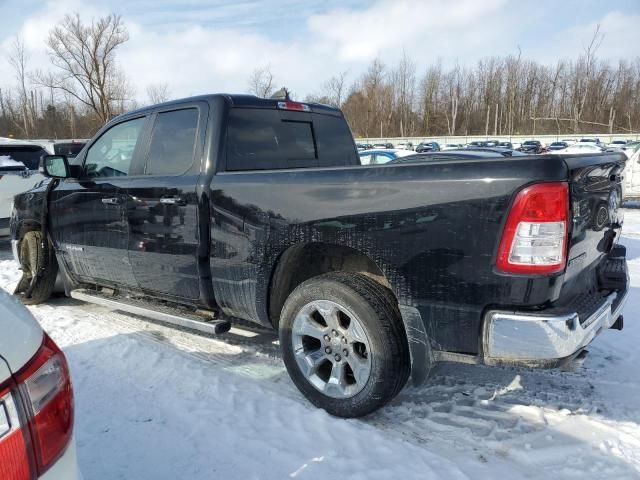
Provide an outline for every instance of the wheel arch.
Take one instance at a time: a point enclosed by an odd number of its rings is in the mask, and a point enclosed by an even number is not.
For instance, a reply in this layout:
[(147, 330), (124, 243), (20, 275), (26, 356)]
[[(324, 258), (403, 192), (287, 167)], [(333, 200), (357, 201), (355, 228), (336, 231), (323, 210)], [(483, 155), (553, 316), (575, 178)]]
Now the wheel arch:
[(351, 247), (336, 244), (320, 242), (306, 242), (290, 246), (279, 257), (272, 271), (267, 292), (267, 304), (269, 319), (272, 325), (277, 329), (281, 311), (286, 299), (293, 290), (304, 281), (316, 276), (334, 271), (345, 271), (361, 273), (366, 275), (387, 288), (393, 292), (391, 285), (380, 267), (367, 255)]
[[(288, 247), (279, 257), (273, 268), (267, 291), (267, 310), (269, 319), (274, 328), (278, 329), (279, 320), (283, 305), (290, 294), (296, 287), (309, 278), (333, 271), (347, 271), (360, 273), (366, 275), (389, 290), (398, 302), (398, 296), (382, 268), (367, 254), (349, 246), (320, 242), (305, 242)], [(434, 364), (434, 359), (429, 338), (421, 315), (415, 307), (398, 303), (411, 357), (411, 380), (415, 386), (421, 384), (427, 379)]]
[(14, 229), (12, 229), (12, 239), (20, 242), (26, 233), (33, 231), (41, 230), (42, 228), (41, 222), (37, 220), (28, 218), (19, 221), (16, 223)]

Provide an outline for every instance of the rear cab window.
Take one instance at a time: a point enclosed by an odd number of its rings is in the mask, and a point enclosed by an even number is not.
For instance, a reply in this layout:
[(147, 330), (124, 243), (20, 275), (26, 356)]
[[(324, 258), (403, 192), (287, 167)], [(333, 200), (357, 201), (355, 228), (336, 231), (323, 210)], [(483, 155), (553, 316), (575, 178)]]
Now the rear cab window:
[(226, 170), (231, 171), (323, 167), (351, 165), (359, 165), (360, 161), (351, 133), (346, 122), (339, 112), (315, 112), (311, 106), (312, 112), (262, 108), (240, 107), (231, 108), (228, 117), (226, 145)]

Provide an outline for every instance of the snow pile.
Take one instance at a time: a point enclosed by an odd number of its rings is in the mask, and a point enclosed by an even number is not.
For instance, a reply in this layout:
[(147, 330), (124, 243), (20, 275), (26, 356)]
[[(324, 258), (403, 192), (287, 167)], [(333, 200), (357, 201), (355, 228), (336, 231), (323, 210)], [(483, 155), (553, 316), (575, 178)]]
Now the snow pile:
[[(532, 479), (625, 479), (640, 478), (640, 348), (640, 326), (636, 313), (640, 308), (640, 211), (626, 210), (624, 242), (627, 246), (633, 288), (625, 312), (625, 331), (606, 331), (595, 341), (584, 364), (569, 371), (542, 371), (457, 365), (443, 366), (426, 387), (405, 389), (391, 405), (363, 420), (338, 420), (309, 405), (290, 382), (279, 358), (276, 335), (268, 332), (235, 328), (227, 335), (209, 339), (66, 298), (30, 309), (68, 355), (74, 380), (77, 405), (76, 430), (81, 468), (88, 479), (237, 479), (328, 478), (355, 479)], [(7, 249), (0, 252), (0, 285), (10, 289), (20, 277)]]

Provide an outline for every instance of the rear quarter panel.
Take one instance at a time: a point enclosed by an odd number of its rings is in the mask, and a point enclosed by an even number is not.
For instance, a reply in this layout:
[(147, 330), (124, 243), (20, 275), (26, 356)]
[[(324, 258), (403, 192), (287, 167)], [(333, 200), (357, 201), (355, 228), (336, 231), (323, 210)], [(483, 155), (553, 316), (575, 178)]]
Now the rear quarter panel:
[[(215, 175), (212, 186), (212, 208), (224, 207), (225, 221), (214, 221), (211, 236), (230, 235), (222, 247), (225, 265), (233, 269), (233, 288), (223, 278), (215, 285), (216, 297), (227, 303), (226, 308), (248, 318), (267, 323), (268, 287), (276, 261), (288, 248), (302, 243), (317, 242), (347, 246), (366, 254), (383, 271), (401, 304), (418, 308), (437, 349), (477, 353), (482, 311), (490, 304), (523, 305), (542, 305), (558, 294), (561, 284), (557, 275), (533, 279), (500, 275), (494, 271), (494, 259), (506, 212), (515, 192), (523, 186), (534, 181), (566, 180), (566, 165), (556, 158), (520, 157), (487, 160), (454, 161), (414, 164), (228, 173)], [(231, 230), (228, 217), (235, 217), (235, 227)], [(222, 234), (219, 225), (228, 225)], [(237, 288), (243, 281), (250, 286)]]
[(575, 294), (598, 290), (596, 269), (611, 247), (619, 238), (623, 221), (622, 215), (619, 209), (623, 198), (622, 184), (626, 158), (623, 154), (575, 155), (562, 159), (567, 165), (570, 184), (570, 217), (572, 221), (567, 258), (568, 262), (563, 281), (562, 302), (570, 301)]

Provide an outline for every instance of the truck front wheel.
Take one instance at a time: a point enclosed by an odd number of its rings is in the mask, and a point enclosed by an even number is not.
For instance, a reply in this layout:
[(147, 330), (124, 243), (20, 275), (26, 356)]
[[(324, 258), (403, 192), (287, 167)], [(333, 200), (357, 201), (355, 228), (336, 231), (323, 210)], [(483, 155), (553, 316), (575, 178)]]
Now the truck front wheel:
[(365, 275), (349, 272), (332, 272), (306, 280), (290, 294), (284, 305), (279, 326), (280, 342), (286, 367), (293, 382), (309, 401), (333, 415), (344, 417), (358, 417), (370, 413), (384, 405), (396, 396), (407, 382), (410, 371), (410, 361), (407, 340), (397, 303), (389, 290)]
[(20, 241), (19, 250), (20, 261), (23, 274), (14, 292), (25, 305), (32, 305), (42, 303), (48, 300), (54, 288), (58, 271), (58, 267), (54, 252), (47, 239), (43, 238), (42, 231), (30, 231), (25, 234)]

